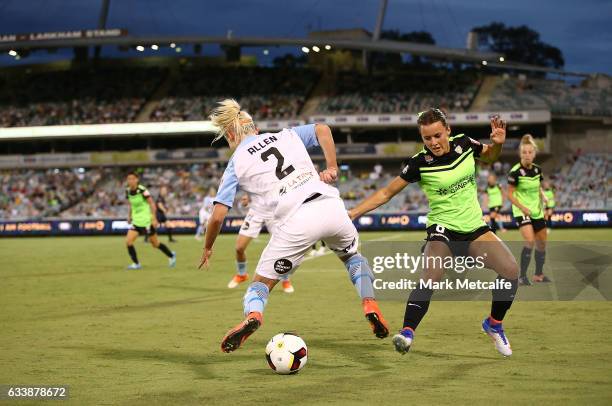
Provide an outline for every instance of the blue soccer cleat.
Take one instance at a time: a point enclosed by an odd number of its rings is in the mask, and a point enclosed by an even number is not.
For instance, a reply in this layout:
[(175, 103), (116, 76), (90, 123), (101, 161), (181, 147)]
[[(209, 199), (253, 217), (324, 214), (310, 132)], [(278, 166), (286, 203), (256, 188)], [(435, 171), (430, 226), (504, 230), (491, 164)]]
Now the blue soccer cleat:
[(498, 352), (500, 352), (503, 356), (507, 357), (512, 355), (512, 350), (509, 341), (505, 335), (504, 330), (501, 323), (493, 325), (490, 322), (490, 320), (487, 316), (482, 323), (482, 329), (493, 341)]
[(170, 268), (174, 268), (176, 265), (176, 252), (172, 252), (173, 256), (170, 258), (169, 259), (169, 266)]
[(413, 330), (408, 327), (405, 327), (397, 334), (393, 337), (392, 341), (396, 351), (402, 354), (406, 354), (409, 350), (411, 345), (414, 338), (414, 334)]
[(132, 263), (125, 269), (130, 270), (139, 270), (143, 267), (141, 265), (136, 263)]

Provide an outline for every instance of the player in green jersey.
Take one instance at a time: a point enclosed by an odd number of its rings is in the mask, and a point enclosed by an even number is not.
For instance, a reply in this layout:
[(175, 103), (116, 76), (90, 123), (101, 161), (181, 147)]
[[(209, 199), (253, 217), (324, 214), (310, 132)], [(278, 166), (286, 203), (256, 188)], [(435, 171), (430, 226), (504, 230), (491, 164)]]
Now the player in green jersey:
[(550, 233), (552, 226), (552, 220), (551, 220), (554, 209), (556, 205), (555, 198), (554, 186), (550, 182), (545, 180), (546, 181), (542, 182), (543, 193), (546, 199), (546, 205), (544, 214), (547, 226), (547, 233)]
[(487, 205), (489, 210), (490, 226), (491, 230), (496, 233), (498, 229), (502, 231), (506, 231), (503, 226), (504, 223), (498, 222), (498, 217), (500, 212), (503, 205), (503, 196), (502, 191), (499, 185), (498, 185), (496, 176), (492, 174), (488, 176), (486, 193), (487, 197)]
[(522, 138), (519, 146), (520, 162), (513, 166), (508, 176), (508, 198), (512, 203), (513, 216), (519, 228), (524, 241), (524, 247), (521, 254), (521, 272), (519, 280), (520, 285), (531, 285), (527, 275), (527, 271), (531, 259), (532, 251), (535, 245), (535, 258), (536, 270), (532, 281), (537, 282), (550, 282), (549, 278), (542, 273), (545, 260), (545, 253), (547, 236), (546, 225), (544, 218), (544, 207), (542, 203), (547, 201), (541, 186), (543, 176), (541, 168), (534, 163), (537, 151), (537, 145), (530, 134), (526, 134)]
[(156, 206), (149, 192), (143, 185), (139, 184), (139, 178), (136, 173), (130, 172), (127, 176), (126, 198), (129, 206), (128, 222), (130, 225), (126, 238), (126, 244), (128, 252), (133, 262), (127, 269), (142, 269), (138, 260), (135, 248), (133, 244), (140, 234), (149, 236), (149, 241), (153, 247), (157, 248), (165, 254), (169, 259), (169, 266), (174, 267), (176, 263), (176, 254), (170, 251), (165, 244), (159, 242), (156, 229), (159, 225), (156, 214)]
[(504, 288), (494, 289), (490, 316), (482, 322), (483, 329), (493, 340), (498, 351), (507, 357), (512, 353), (510, 345), (502, 327), (502, 321), (515, 296), (519, 271), (517, 263), (508, 248), (489, 228), (482, 219), (483, 215), (478, 201), (475, 171), (475, 158), (488, 162), (494, 162), (501, 152), (506, 133), (506, 123), (496, 116), (491, 119), (491, 145), (485, 145), (462, 134), (451, 137), (451, 130), (444, 113), (438, 109), (430, 109), (420, 114), (417, 122), (424, 145), (424, 149), (410, 159), (400, 175), (348, 212), (350, 217), (354, 219), (386, 203), (410, 183), (417, 181), (428, 198), (430, 210), (427, 221), (427, 236), (424, 248), (425, 263), (423, 281), (411, 292), (406, 307), (403, 329), (393, 339), (396, 350), (404, 354), (408, 351), (414, 337), (414, 331), (426, 313), (434, 290), (426, 286), (433, 282), (439, 282), (442, 278), (444, 271), (441, 261), (431, 260), (427, 258), (447, 258), (455, 256), (482, 257), (485, 266), (496, 271)]

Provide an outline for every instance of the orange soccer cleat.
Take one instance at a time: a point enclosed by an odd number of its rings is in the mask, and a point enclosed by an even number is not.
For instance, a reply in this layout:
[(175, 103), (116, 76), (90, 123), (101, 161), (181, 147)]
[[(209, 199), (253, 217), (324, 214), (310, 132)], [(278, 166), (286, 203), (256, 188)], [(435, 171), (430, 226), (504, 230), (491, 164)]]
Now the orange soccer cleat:
[(287, 293), (293, 293), (295, 290), (293, 286), (292, 285), (291, 281), (287, 279), (282, 281), (282, 287), (284, 292)]
[(263, 321), (263, 317), (261, 313), (257, 312), (252, 312), (247, 315), (246, 319), (227, 333), (223, 339), (221, 345), (221, 351), (228, 353), (234, 351), (240, 347), (244, 341), (260, 327)]
[(384, 338), (389, 335), (389, 331), (387, 323), (382, 315), (382, 314), (375, 299), (371, 298), (363, 298), (362, 304), (366, 319), (368, 320), (372, 328), (373, 333), (379, 338)]
[(237, 287), (239, 284), (248, 280), (248, 274), (240, 275), (241, 274), (236, 274), (230, 281), (228, 284), (228, 288), (232, 289)]

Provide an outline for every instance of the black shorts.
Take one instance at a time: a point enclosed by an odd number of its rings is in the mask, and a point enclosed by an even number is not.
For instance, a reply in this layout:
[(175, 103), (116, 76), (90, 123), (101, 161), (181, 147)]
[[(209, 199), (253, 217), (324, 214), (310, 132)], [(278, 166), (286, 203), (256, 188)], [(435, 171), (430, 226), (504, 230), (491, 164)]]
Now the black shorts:
[(489, 210), (490, 213), (495, 212), (495, 213), (499, 213), (501, 209), (502, 206), (493, 206), (495, 207), (490, 207)]
[(157, 213), (157, 219), (159, 223), (165, 223), (167, 220), (167, 218), (164, 212), (158, 210)]
[(538, 219), (532, 219), (531, 217), (523, 216), (513, 217), (519, 228), (530, 224), (533, 228), (534, 232), (538, 232), (546, 228), (546, 222), (544, 218)]
[(483, 226), (471, 232), (467, 233), (458, 232), (447, 229), (445, 227), (434, 224), (426, 229), (427, 233), (426, 241), (440, 241), (445, 243), (449, 248), (454, 256), (467, 256), (470, 243), (491, 230), (488, 225)]
[(133, 230), (138, 232), (139, 235), (149, 235), (149, 236), (158, 234), (154, 226), (152, 225), (151, 225), (147, 227), (143, 227), (132, 225), (131, 225), (129, 229), (129, 230)]

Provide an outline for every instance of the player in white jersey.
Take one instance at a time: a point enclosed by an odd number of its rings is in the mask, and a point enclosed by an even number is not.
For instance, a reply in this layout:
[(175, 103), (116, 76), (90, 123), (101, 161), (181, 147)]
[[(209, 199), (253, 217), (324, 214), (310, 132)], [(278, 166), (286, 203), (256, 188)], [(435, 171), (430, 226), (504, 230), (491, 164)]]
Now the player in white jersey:
[(196, 231), (194, 238), (199, 241), (202, 240), (201, 236), (203, 235), (206, 229), (208, 221), (213, 211), (214, 199), (216, 195), (216, 192), (214, 188), (210, 188), (208, 194), (204, 199), (201, 207), (199, 211), (199, 224)]
[[(315, 124), (285, 129), (278, 133), (259, 134), (251, 117), (246, 111), (242, 111), (236, 101), (228, 99), (219, 103), (210, 118), (219, 129), (218, 139), (224, 136), (234, 152), (224, 173), (206, 233), (204, 249), (199, 267), (208, 267), (214, 243), (226, 215), (233, 203), (238, 186), (250, 195), (253, 201), (274, 202), (274, 229), (271, 239), (262, 254), (256, 269), (256, 273), (244, 296), (244, 312), (246, 319), (226, 334), (221, 343), (222, 352), (235, 351), (262, 324), (264, 308), (270, 292), (283, 274), (293, 274), (314, 242), (324, 240), (329, 248), (342, 260), (361, 299), (365, 315), (377, 337), (383, 338), (388, 336), (388, 327), (377, 305), (372, 284), (374, 278), (366, 259), (358, 253), (358, 234), (346, 211), (337, 189), (329, 185), (337, 180), (337, 168), (335, 147), (330, 129), (327, 125)], [(327, 169), (317, 174), (306, 148), (320, 145), (326, 160)]]
[[(248, 205), (248, 211), (239, 232), (236, 242), (236, 273), (228, 284), (228, 288), (232, 289), (249, 279), (248, 278), (246, 250), (248, 246), (253, 239), (258, 237), (264, 225), (270, 235), (272, 234), (274, 226), (274, 207), (268, 207), (268, 205), (250, 205), (250, 200), (247, 193), (241, 199), (242, 210), (246, 207), (242, 201), (246, 199)], [(283, 292), (287, 293), (292, 293), (295, 291), (288, 275), (281, 275)]]

